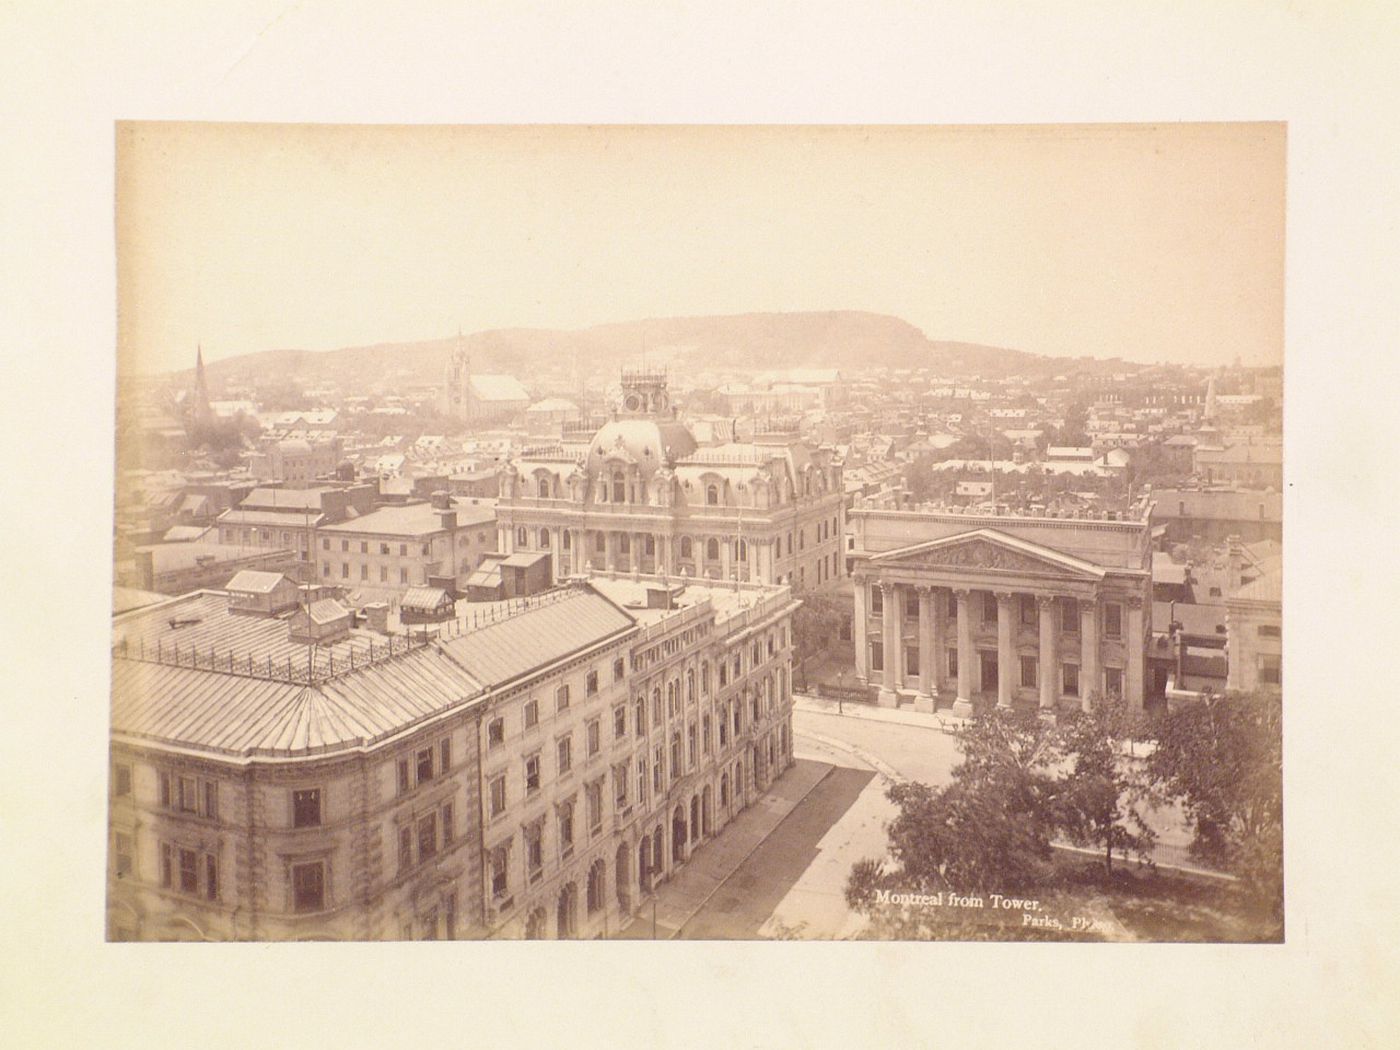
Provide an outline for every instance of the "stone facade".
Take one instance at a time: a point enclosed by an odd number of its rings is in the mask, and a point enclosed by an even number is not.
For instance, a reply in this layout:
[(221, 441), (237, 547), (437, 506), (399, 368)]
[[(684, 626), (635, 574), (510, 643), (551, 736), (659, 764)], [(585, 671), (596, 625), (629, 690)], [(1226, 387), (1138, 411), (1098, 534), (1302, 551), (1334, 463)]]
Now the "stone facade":
[(497, 515), (501, 551), (549, 551), (557, 576), (600, 570), (783, 584), (800, 591), (845, 575), (841, 547), (845, 510), (841, 469), (827, 450), (810, 448), (790, 434), (759, 435), (754, 441), (701, 448), (671, 408), (664, 373), (625, 373), (622, 404), (616, 416), (595, 433), (586, 451), (562, 446), (520, 457), (502, 471)]
[(968, 714), (978, 702), (1035, 707), (1049, 714), (1066, 704), (1087, 708), (1095, 697), (1115, 692), (1139, 710), (1145, 699), (1145, 656), (1150, 634), (1150, 506), (1142, 506), (1130, 520), (1079, 520), (1005, 514), (978, 515), (912, 510), (855, 509), (852, 513), (856, 673), (859, 680), (877, 688), (881, 704), (909, 702), (925, 710), (950, 701), (955, 714)]

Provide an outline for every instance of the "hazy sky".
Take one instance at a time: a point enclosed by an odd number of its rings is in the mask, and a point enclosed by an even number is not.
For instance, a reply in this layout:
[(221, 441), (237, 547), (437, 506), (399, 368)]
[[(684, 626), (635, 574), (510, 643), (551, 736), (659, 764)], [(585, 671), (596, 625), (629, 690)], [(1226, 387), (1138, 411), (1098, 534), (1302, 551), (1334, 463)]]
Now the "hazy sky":
[(117, 134), (119, 328), (124, 369), (188, 368), (198, 342), (207, 360), (269, 348), (325, 349), (499, 327), (575, 327), (654, 316), (856, 308), (899, 316), (936, 338), (987, 343), (1052, 355), (1114, 355), (1141, 361), (1276, 363), (1282, 359), (1285, 134), (1278, 124), (955, 128), (403, 127), (180, 124), (122, 124)]

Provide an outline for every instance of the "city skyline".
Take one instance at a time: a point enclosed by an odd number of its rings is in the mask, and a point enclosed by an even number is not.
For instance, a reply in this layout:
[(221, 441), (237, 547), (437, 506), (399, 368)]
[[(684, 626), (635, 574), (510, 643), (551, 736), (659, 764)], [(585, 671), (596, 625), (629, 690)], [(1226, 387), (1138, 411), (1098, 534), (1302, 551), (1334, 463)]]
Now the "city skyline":
[(1118, 357), (1140, 363), (1276, 365), (1282, 360), (1284, 129), (1277, 124), (900, 127), (394, 127), (129, 123), (118, 126), (119, 361), (123, 372), (184, 370), (198, 344), (207, 362), (269, 349), (327, 350), (511, 327), (570, 330), (653, 317), (846, 309), (893, 315), (934, 339), (978, 343), (1055, 357)]

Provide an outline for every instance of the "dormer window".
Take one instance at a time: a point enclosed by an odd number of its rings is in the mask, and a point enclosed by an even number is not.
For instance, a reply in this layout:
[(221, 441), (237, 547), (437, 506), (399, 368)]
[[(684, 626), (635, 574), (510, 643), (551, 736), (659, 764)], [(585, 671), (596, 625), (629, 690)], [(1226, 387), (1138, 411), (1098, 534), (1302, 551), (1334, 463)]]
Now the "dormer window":
[(617, 503), (622, 503), (626, 501), (626, 484), (624, 476), (620, 470), (613, 473), (612, 490), (612, 502)]

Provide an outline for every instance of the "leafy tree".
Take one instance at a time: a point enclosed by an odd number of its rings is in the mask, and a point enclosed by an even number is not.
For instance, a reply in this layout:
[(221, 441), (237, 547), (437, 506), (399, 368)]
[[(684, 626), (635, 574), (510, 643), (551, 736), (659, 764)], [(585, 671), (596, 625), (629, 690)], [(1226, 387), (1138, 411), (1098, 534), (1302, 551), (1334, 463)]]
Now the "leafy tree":
[(854, 865), (846, 887), (848, 903), (859, 910), (869, 910), (880, 887), (922, 892), (995, 886), (1006, 892), (1031, 891), (1052, 879), (1051, 838), (1055, 828), (1057, 782), (1051, 771), (1058, 758), (1054, 729), (1030, 713), (1020, 714), (990, 708), (958, 731), (957, 743), (964, 760), (952, 770), (952, 783), (938, 788), (919, 783), (895, 784), (887, 795), (900, 809), (889, 828), (889, 854), (897, 866), (890, 872), (874, 860)]
[(1120, 697), (1095, 698), (1090, 711), (1079, 713), (1062, 732), (1065, 751), (1072, 763), (1061, 776), (1058, 802), (1060, 827), (1075, 845), (1100, 847), (1104, 852), (1105, 871), (1111, 875), (1114, 853), (1147, 859), (1156, 838), (1141, 809), (1147, 793), (1145, 782), (1122, 759), (1119, 744), (1131, 736), (1135, 727), (1133, 718)]
[(1202, 701), (1166, 715), (1156, 726), (1156, 745), (1146, 770), (1162, 796), (1181, 803), (1194, 832), (1191, 851), (1196, 858), (1236, 874), (1257, 902), (1282, 918), (1282, 699), (1276, 692), (1260, 691), (1207, 697)]
[(846, 615), (832, 594), (808, 590), (802, 597), (802, 603), (794, 614), (792, 627), (795, 656), (802, 679), (802, 689), (807, 686), (806, 669), (808, 661), (831, 649), (837, 642), (841, 625)]

